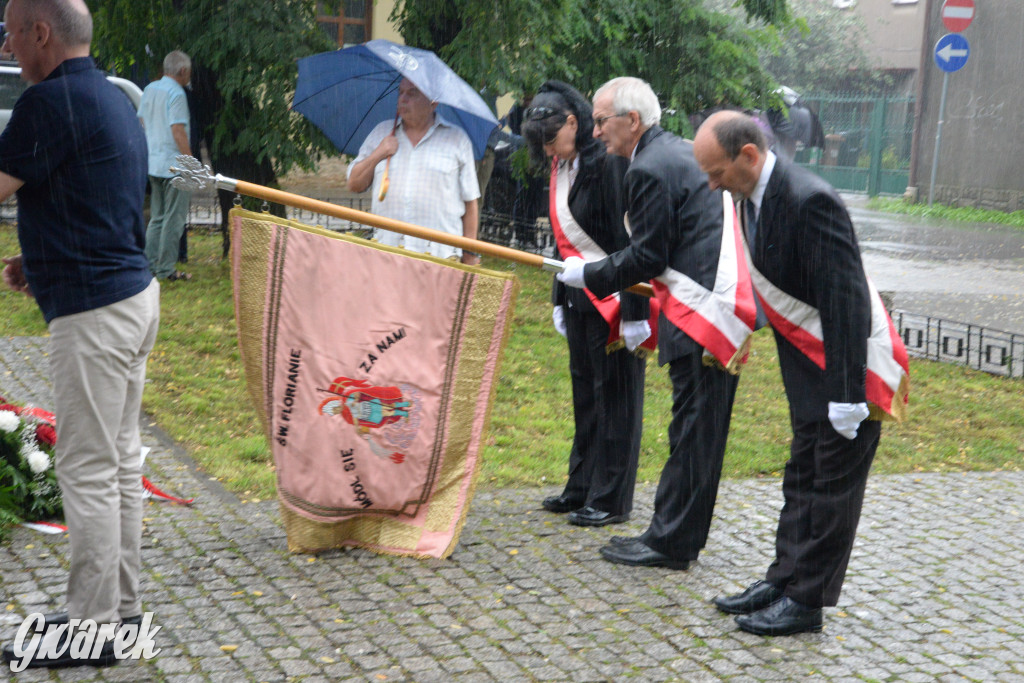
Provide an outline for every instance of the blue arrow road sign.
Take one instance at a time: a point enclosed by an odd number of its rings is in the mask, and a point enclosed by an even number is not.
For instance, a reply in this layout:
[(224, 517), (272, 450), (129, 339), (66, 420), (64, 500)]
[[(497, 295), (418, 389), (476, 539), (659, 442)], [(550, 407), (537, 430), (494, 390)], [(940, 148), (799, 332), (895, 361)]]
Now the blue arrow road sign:
[(946, 72), (954, 72), (959, 70), (967, 63), (970, 51), (968, 42), (961, 34), (953, 33), (941, 37), (936, 44), (934, 54), (935, 61), (939, 68)]

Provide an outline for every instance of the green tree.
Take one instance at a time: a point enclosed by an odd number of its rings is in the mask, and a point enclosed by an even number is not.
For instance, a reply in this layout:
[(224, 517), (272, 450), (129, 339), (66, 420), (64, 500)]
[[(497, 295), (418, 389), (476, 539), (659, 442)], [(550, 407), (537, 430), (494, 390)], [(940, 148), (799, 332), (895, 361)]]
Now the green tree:
[[(813, 92), (877, 92), (891, 86), (891, 78), (873, 67), (863, 46), (868, 44), (866, 27), (862, 18), (855, 12), (834, 7), (832, 3), (819, 0), (789, 0), (789, 10), (794, 20), (779, 27), (763, 25), (764, 30), (778, 33), (778, 40), (762, 42), (759, 47), (759, 58), (775, 80), (805, 94)], [(709, 0), (718, 10), (737, 13), (732, 0)]]
[[(435, 51), (475, 87), (497, 93), (533, 91), (546, 78), (567, 79), (586, 93), (613, 76), (636, 75), (651, 83), (668, 111), (666, 126), (677, 131), (687, 128), (681, 113), (695, 111), (722, 101), (741, 104), (761, 98), (774, 86), (757, 58), (757, 46), (775, 35), (759, 27), (750, 28), (742, 18), (707, 9), (701, 0), (507, 0), (398, 0), (392, 16), (406, 43)], [(734, 5), (751, 19), (769, 22), (787, 22), (786, 0), (741, 0)]]
[(260, 167), (263, 176), (286, 173), (294, 165), (309, 169), (323, 151), (332, 149), (329, 142), (299, 115), (289, 111), (297, 75), (296, 59), (333, 48), (316, 24), (313, 0), (280, 0), (273, 2), (253, 2), (249, 0), (95, 0), (92, 4), (95, 25), (94, 54), (102, 67), (149, 81), (159, 77), (164, 54), (180, 48), (193, 58), (193, 87), (206, 115), (201, 120), (213, 160), (232, 159), (231, 165)]
[(680, 133), (688, 130), (684, 115), (723, 103), (742, 105), (761, 99), (774, 86), (758, 59), (758, 45), (774, 35), (761, 29), (748, 27), (742, 19), (707, 9), (702, 1), (652, 0), (627, 4), (612, 0), (580, 0), (586, 9), (574, 26), (575, 32), (565, 50), (575, 56), (572, 62), (576, 81), (585, 89), (592, 90), (610, 77), (621, 75), (634, 75), (647, 80), (658, 94), (668, 114), (663, 125)]
[(406, 44), (435, 52), (457, 73), (473, 87), (493, 94), (518, 93), (536, 86), (538, 76), (551, 72), (562, 73), (568, 68), (567, 58), (556, 50), (566, 32), (565, 21), (573, 12), (578, 0), (397, 0), (391, 17)]

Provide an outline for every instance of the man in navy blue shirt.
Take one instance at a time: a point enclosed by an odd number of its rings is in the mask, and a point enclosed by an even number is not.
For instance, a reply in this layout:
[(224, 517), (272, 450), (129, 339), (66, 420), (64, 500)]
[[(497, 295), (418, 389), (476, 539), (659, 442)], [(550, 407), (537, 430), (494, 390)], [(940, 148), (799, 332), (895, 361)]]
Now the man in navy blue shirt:
[[(17, 192), (20, 255), (3, 259), (4, 283), (35, 298), (50, 329), (50, 370), (53, 376), (57, 419), (56, 467), (70, 538), (70, 571), (67, 593), (68, 612), (47, 615), (46, 625), (74, 620), (92, 620), (108, 638), (123, 624), (139, 624), (142, 615), (139, 582), (142, 501), (139, 420), (146, 361), (155, 340), (159, 315), (159, 286), (150, 273), (144, 253), (143, 203), (148, 155), (143, 132), (127, 96), (106, 80), (89, 55), (93, 22), (83, 0), (10, 0), (5, 10), (5, 50), (12, 51), (22, 67), (22, 77), (31, 84), (14, 106), (9, 124), (0, 137), (0, 201)], [(4, 649), (4, 660), (22, 666), (104, 665), (118, 661), (112, 640), (76, 659), (77, 648), (59, 647), (74, 633), (49, 628), (34, 648), (18, 642)]]

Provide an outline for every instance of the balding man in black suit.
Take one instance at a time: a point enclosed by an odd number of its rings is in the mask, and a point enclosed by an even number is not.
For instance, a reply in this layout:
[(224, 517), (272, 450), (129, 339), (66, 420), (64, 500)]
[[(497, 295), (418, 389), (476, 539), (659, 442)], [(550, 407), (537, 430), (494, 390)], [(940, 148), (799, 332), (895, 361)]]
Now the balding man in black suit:
[[(744, 199), (753, 282), (775, 334), (782, 376), (789, 402), (793, 438), (783, 480), (784, 506), (778, 524), (775, 559), (764, 578), (737, 595), (717, 598), (714, 603), (722, 611), (736, 615), (740, 629), (760, 635), (785, 635), (822, 629), (822, 607), (837, 605), (860, 515), (868, 472), (880, 438), (880, 422), (867, 419), (869, 401), (886, 413), (900, 412), (905, 398), (905, 363), (890, 362), (891, 375), (881, 370), (868, 379), (869, 343), (887, 347), (891, 362), (902, 347), (884, 327), (889, 321), (883, 310), (878, 315), (862, 263), (855, 233), (846, 209), (834, 189), (817, 175), (784, 161), (769, 151), (763, 133), (751, 117), (731, 111), (717, 113), (704, 122), (694, 139), (694, 152), (712, 187), (721, 187)], [(897, 396), (874, 380), (882, 373), (903, 396)]]

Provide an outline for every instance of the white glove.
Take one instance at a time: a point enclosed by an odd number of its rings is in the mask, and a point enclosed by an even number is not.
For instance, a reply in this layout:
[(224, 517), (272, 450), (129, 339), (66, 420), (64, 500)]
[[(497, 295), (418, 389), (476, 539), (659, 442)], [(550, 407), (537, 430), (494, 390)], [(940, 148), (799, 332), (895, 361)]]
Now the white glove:
[(567, 331), (565, 321), (564, 306), (560, 305), (553, 306), (552, 316), (553, 324), (555, 329), (561, 336), (566, 337), (567, 335)]
[(870, 415), (867, 403), (846, 403), (828, 402), (828, 417), (835, 430), (844, 437), (851, 440), (855, 438), (860, 423)]
[(581, 289), (585, 287), (584, 276), (584, 269), (586, 262), (581, 257), (569, 257), (564, 261), (563, 270), (555, 276), (559, 281), (568, 286)]
[(647, 320), (639, 320), (637, 321), (623, 321), (621, 324), (622, 337), (627, 348), (630, 352), (634, 350), (647, 339), (651, 336), (651, 329)]

